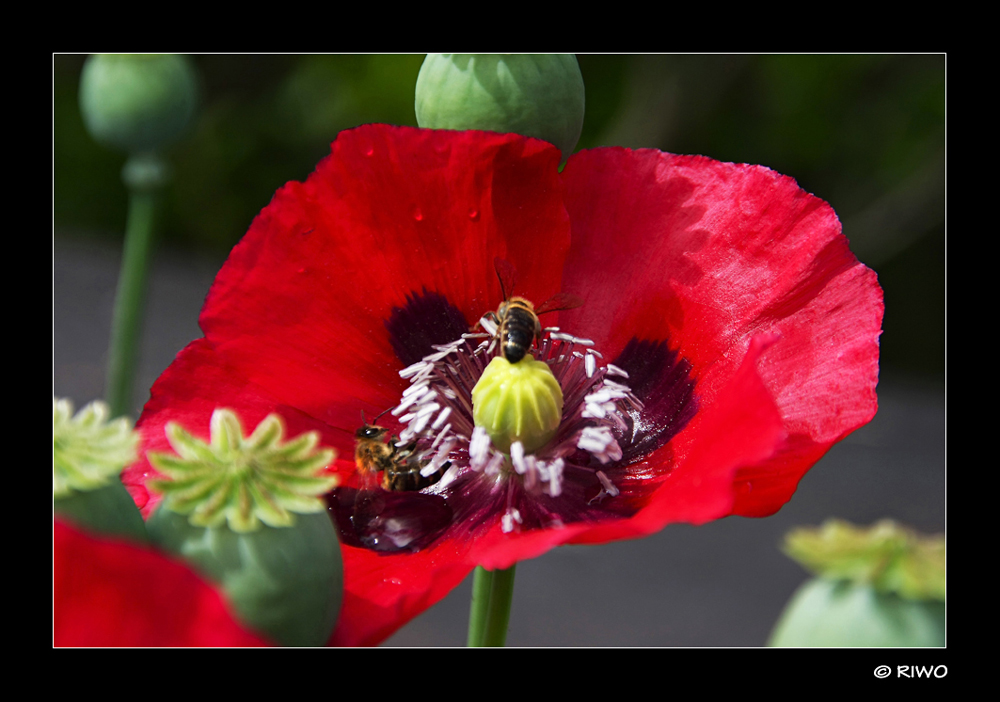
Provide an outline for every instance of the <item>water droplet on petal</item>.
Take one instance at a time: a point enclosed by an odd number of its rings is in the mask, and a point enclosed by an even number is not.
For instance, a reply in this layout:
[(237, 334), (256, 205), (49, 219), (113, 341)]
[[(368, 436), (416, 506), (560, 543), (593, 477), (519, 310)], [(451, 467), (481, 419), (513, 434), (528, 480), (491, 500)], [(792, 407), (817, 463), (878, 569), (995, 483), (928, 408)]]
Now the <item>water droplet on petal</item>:
[(366, 150), (364, 152), (366, 156), (372, 156), (374, 152), (374, 147), (372, 146), (368, 146)]
[(474, 208), (470, 208), (468, 212), (469, 218), (475, 221), (479, 219), (479, 213), (478, 209)]
[(422, 221), (423, 217), (422, 211), (418, 206), (414, 206), (412, 212), (413, 218), (417, 221)]
[(301, 274), (305, 272), (306, 270), (306, 268), (299, 268), (297, 271), (297, 273)]

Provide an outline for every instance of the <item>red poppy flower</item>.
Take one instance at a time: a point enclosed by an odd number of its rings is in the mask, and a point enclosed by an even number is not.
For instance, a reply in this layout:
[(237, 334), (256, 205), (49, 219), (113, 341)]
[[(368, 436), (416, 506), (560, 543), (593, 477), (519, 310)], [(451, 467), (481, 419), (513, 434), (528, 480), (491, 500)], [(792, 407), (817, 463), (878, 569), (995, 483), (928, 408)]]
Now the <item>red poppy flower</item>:
[(238, 625), (229, 613), (220, 594), (188, 568), (148, 548), (117, 539), (101, 538), (84, 533), (60, 521), (54, 523), (53, 638), (55, 646), (262, 646), (264, 642)]
[[(215, 407), (233, 407), (249, 427), (274, 411), (286, 418), (290, 435), (313, 429), (341, 452), (336, 467), (348, 480), (329, 499), (343, 538), (346, 595), (333, 643), (375, 644), (447, 593), (477, 564), (500, 569), (564, 543), (590, 543), (647, 535), (672, 522), (701, 523), (728, 515), (765, 516), (787, 502), (803, 474), (837, 441), (873, 417), (883, 299), (874, 274), (852, 256), (832, 208), (770, 169), (645, 150), (603, 148), (577, 153), (559, 174), (559, 152), (547, 143), (521, 136), (370, 125), (340, 133), (329, 156), (304, 183), (288, 183), (258, 216), (217, 277), (199, 320), (206, 336), (187, 346), (157, 382), (139, 423), (145, 449), (168, 450), (163, 427), (172, 420), (205, 437)], [(565, 399), (562, 424), (550, 445), (504, 465), (473, 437), (466, 396), (489, 353), (462, 336), (502, 300), (494, 258), (507, 259), (518, 272), (515, 293), (538, 303), (563, 290), (583, 298), (583, 306), (543, 317), (560, 331), (547, 332), (537, 354), (557, 372)], [(352, 453), (362, 409), (370, 416), (402, 403), (404, 439), (422, 442), (432, 485), (420, 491), (359, 493)], [(129, 469), (125, 482), (147, 514), (156, 500), (143, 486), (152, 469), (144, 460)]]

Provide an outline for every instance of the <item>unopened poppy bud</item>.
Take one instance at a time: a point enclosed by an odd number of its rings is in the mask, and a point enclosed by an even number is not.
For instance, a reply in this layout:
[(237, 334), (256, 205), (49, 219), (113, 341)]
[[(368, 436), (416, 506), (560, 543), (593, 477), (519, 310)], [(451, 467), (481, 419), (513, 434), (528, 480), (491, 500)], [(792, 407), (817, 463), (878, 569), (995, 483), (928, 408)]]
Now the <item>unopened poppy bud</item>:
[(197, 78), (189, 57), (172, 54), (133, 55), (98, 54), (90, 56), (84, 66), (81, 78), (79, 97), (82, 115), (88, 131), (100, 143), (133, 153), (159, 149), (176, 140), (190, 123), (197, 104)]
[(769, 645), (807, 647), (944, 646), (945, 551), (943, 537), (922, 537), (888, 520), (880, 522), (867, 529), (854, 527), (846, 522), (831, 520), (818, 529), (798, 529), (787, 535), (785, 552), (819, 576), (803, 585), (792, 598), (772, 633)]
[(585, 100), (583, 79), (574, 54), (428, 54), (417, 77), (415, 107), (419, 127), (440, 129), (473, 129), (515, 133), (540, 138), (560, 148), (564, 160), (569, 157), (578, 142), (583, 126)]
[(499, 355), (490, 362), (472, 391), (473, 417), (475, 425), (485, 429), (494, 447), (505, 453), (509, 452), (511, 444), (516, 441), (521, 442), (527, 454), (541, 448), (553, 439), (561, 421), (563, 398), (561, 387), (547, 364), (527, 356), (514, 365)]
[(268, 416), (245, 438), (239, 420), (231, 410), (217, 409), (212, 415), (209, 443), (197, 438), (172, 421), (165, 429), (175, 454), (148, 452), (150, 463), (171, 480), (150, 480), (149, 486), (164, 494), (164, 501), (146, 523), (153, 543), (185, 558), (222, 587), (242, 621), (282, 645), (323, 645), (329, 639), (341, 605), (342, 567), (339, 544), (322, 495), (338, 485), (338, 477), (322, 472), (335, 458), (333, 449), (318, 449), (319, 433), (311, 431), (284, 442), (285, 425), (276, 413)]
[(54, 399), (53, 504), (54, 513), (84, 528), (100, 533), (145, 541), (146, 533), (143, 521), (137, 507), (118, 477), (124, 467), (135, 460), (138, 438), (125, 417), (108, 422), (110, 412), (106, 403), (92, 402), (74, 415), (71, 401)]

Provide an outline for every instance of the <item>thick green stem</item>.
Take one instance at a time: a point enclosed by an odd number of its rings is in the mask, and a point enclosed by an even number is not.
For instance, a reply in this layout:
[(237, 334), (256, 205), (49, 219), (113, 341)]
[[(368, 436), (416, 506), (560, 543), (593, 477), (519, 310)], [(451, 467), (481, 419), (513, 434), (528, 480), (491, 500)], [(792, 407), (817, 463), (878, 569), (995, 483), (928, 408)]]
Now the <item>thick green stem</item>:
[(514, 587), (515, 565), (510, 568), (494, 572), (490, 598), (490, 605), (483, 645), (489, 647), (504, 647), (507, 633)]
[(468, 647), (483, 647), (486, 630), (486, 624), (490, 601), (494, 573), (479, 566), (475, 569), (473, 586), (467, 644)]
[(512, 600), (515, 571), (516, 565), (505, 570), (489, 571), (477, 566), (475, 574), (468, 640), (468, 647), (501, 647), (505, 644)]
[(133, 189), (131, 193), (123, 256), (112, 322), (106, 389), (106, 397), (113, 417), (130, 414), (132, 409), (132, 391), (146, 291), (157, 195), (152, 191), (142, 191)]

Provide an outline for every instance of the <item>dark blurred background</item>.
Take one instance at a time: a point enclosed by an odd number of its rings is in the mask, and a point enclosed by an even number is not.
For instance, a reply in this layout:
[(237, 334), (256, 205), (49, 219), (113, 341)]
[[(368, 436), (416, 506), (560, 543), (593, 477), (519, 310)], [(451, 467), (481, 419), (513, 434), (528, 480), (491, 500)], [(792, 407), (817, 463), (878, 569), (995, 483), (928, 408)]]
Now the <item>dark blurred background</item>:
[[(777, 551), (781, 536), (789, 527), (836, 516), (864, 523), (891, 516), (926, 531), (944, 530), (944, 297), (945, 56), (928, 55), (578, 55), (587, 91), (584, 129), (578, 148), (614, 145), (701, 154), (725, 161), (762, 164), (789, 176), (834, 207), (858, 258), (878, 272), (887, 308), (881, 345), (880, 412), (877, 419), (836, 447), (807, 475), (791, 504), (765, 521), (731, 518), (701, 527), (673, 526), (646, 540), (593, 547), (565, 547), (518, 566), (510, 645), (640, 645), (761, 646), (782, 604), (806, 574)], [(202, 104), (195, 126), (168, 154), (174, 170), (159, 231), (134, 408), (137, 417), (152, 382), (187, 342), (199, 336), (196, 316), (215, 273), (254, 217), (286, 181), (306, 179), (340, 130), (371, 122), (414, 125), (414, 84), (424, 55), (194, 55), (202, 81)], [(54, 227), (54, 394), (82, 404), (102, 396), (107, 342), (127, 201), (120, 174), (126, 157), (96, 144), (84, 129), (76, 96), (85, 55), (54, 55), (53, 59)], [(389, 641), (397, 645), (463, 645), (469, 582)]]

